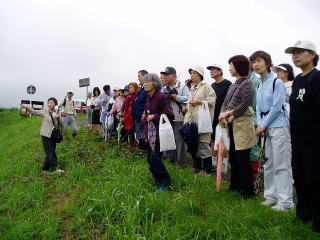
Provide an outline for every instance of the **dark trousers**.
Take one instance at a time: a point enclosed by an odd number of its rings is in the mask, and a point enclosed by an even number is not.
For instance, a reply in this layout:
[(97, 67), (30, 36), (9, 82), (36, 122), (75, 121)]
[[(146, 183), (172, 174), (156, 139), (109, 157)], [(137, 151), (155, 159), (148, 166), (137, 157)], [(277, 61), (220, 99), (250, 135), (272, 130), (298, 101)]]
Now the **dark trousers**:
[(192, 154), (193, 164), (193, 168), (200, 171), (202, 170), (208, 173), (212, 173), (212, 159), (211, 157), (202, 159), (203, 158), (197, 157), (196, 158), (196, 154)]
[(42, 170), (50, 171), (55, 169), (57, 166), (57, 160), (58, 162), (57, 156), (55, 152), (56, 147), (56, 143), (50, 138), (42, 136), (42, 140), (44, 151), (46, 155), (46, 156)]
[(230, 190), (234, 191), (238, 191), (245, 197), (253, 197), (254, 195), (253, 179), (250, 161), (250, 149), (240, 150), (235, 150), (235, 145), (233, 133), (232, 126), (229, 126), (230, 141), (229, 160), (231, 167)]
[(159, 142), (156, 142), (155, 151), (156, 152), (152, 152), (150, 145), (148, 143), (148, 151), (147, 160), (150, 166), (149, 168), (157, 184), (159, 183), (161, 185), (165, 187), (169, 187), (171, 185), (170, 181), (170, 177), (168, 172), (165, 166), (162, 161), (162, 154), (160, 151), (160, 146)]
[[(320, 159), (318, 150), (319, 146), (312, 144), (311, 146), (306, 143), (305, 146), (292, 146), (292, 165), (293, 175), (296, 191), (297, 197), (296, 214), (297, 218), (303, 221), (312, 221), (314, 230), (320, 231)], [(320, 137), (316, 136), (315, 141)]]

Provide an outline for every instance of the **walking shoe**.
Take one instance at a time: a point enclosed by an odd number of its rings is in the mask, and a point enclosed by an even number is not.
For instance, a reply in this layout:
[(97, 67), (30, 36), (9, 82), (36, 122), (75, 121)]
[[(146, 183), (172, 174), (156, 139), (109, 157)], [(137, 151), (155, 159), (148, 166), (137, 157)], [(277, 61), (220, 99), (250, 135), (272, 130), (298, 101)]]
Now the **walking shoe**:
[(228, 165), (223, 163), (222, 172), (224, 174), (226, 174), (228, 171)]
[(213, 176), (209, 173), (203, 170), (202, 169), (199, 173), (199, 175), (206, 177), (210, 177)]
[(278, 203), (273, 201), (267, 200), (263, 201), (265, 202), (261, 202), (261, 205), (266, 206), (272, 206), (277, 204)]
[(199, 173), (199, 169), (193, 168), (190, 170), (194, 173)]
[(277, 205), (275, 205), (272, 207), (271, 208), (272, 210), (279, 211), (287, 211), (292, 209), (293, 208), (293, 204), (292, 207), (288, 208), (283, 206), (284, 205), (275, 204)]

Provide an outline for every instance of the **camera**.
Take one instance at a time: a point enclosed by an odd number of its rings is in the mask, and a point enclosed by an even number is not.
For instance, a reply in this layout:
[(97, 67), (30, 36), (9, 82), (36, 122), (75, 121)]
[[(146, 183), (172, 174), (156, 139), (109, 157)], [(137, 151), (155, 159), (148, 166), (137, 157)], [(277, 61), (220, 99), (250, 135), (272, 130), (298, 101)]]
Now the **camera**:
[(174, 88), (170, 86), (166, 86), (163, 90), (163, 93), (167, 95), (169, 97), (173, 94), (178, 95), (178, 91)]

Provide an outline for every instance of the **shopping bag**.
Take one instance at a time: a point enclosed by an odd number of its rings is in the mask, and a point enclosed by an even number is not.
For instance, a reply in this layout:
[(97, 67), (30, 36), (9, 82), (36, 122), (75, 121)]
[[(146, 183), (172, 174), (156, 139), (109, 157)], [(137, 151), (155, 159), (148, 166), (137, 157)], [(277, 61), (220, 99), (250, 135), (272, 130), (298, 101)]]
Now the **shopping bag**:
[(114, 116), (110, 114), (110, 115), (107, 116), (107, 117), (105, 125), (106, 123), (106, 126), (105, 126), (107, 130), (112, 130), (114, 126)]
[(162, 114), (160, 117), (159, 128), (159, 132), (160, 148), (160, 152), (162, 152), (176, 149), (176, 146), (175, 139), (172, 127), (169, 120), (165, 114)]
[(203, 101), (203, 103), (200, 107), (198, 111), (198, 132), (199, 134), (204, 133), (211, 133), (213, 132), (212, 125), (209, 108), (208, 103), (207, 101)]
[(216, 127), (215, 136), (214, 150), (218, 150), (218, 145), (220, 141), (220, 139), (223, 139), (225, 147), (225, 151), (226, 150), (228, 151), (230, 147), (230, 139), (228, 131), (228, 128), (222, 127), (219, 123)]

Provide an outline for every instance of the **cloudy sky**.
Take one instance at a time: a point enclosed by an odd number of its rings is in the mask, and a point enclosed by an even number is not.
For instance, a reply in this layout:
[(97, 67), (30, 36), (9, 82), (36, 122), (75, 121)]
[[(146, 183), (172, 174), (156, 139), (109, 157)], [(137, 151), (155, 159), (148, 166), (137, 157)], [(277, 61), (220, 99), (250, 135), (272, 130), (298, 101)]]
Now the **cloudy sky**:
[[(226, 0), (222, 1), (206, 0), (191, 1), (187, 0), (125, 0), (121, 1), (93, 0), (0, 0), (0, 106), (18, 106), (20, 99), (30, 99), (26, 92), (27, 85), (32, 84), (37, 87), (37, 93), (32, 96), (32, 100), (44, 100), (52, 96), (62, 99), (68, 89), (75, 90), (75, 98), (84, 98), (86, 89), (78, 87), (78, 79), (87, 77), (91, 79), (91, 88), (108, 84), (112, 87), (121, 87), (132, 81), (137, 81), (137, 71), (143, 69), (158, 73), (167, 66), (176, 67), (180, 81), (189, 78), (187, 70), (191, 65), (200, 65), (204, 67), (212, 63), (219, 63), (223, 65), (226, 77), (232, 80), (228, 72), (228, 59), (235, 54), (243, 54), (248, 56), (257, 50), (264, 50), (270, 53), (275, 64), (286, 62), (291, 63), (290, 55), (284, 54), (284, 49), (300, 39), (307, 39), (312, 41), (320, 48), (319, 14), (320, 0), (292, 0), (288, 1), (274, 0)], [(209, 72), (206, 70), (206, 81), (211, 82)]]

